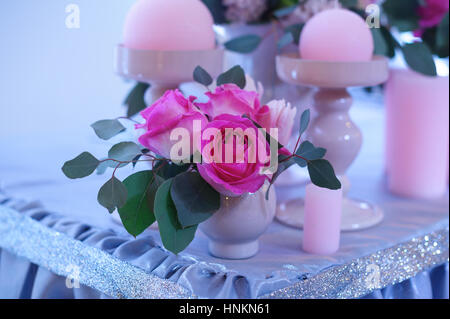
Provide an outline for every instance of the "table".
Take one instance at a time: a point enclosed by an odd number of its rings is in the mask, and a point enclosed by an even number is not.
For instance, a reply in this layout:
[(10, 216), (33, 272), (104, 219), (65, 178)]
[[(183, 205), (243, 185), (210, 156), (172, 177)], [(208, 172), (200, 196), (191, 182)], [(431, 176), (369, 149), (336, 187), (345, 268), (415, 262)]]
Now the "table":
[[(67, 181), (60, 171), (63, 162), (84, 150), (90, 150), (96, 155), (104, 154), (109, 146), (98, 142), (87, 126), (79, 128), (77, 134), (58, 135), (50, 132), (42, 132), (32, 136), (38, 141), (52, 140), (52, 143), (31, 143), (26, 135), (13, 140), (0, 139), (0, 146), (3, 152), (0, 164), (0, 297), (13, 298), (287, 298), (394, 298), (423, 297), (448, 298), (448, 258), (449, 196), (429, 202), (402, 199), (386, 192), (383, 162), (383, 111), (381, 97), (358, 93), (357, 105), (352, 112), (366, 139), (360, 155), (348, 173), (353, 182), (351, 196), (370, 200), (384, 208), (386, 218), (380, 225), (365, 231), (343, 234), (341, 248), (335, 255), (324, 257), (305, 254), (301, 249), (302, 232), (274, 222), (261, 240), (261, 252), (252, 259), (241, 261), (221, 260), (208, 255), (206, 237), (200, 233), (185, 252), (176, 256), (164, 250), (155, 231), (149, 230), (135, 240), (125, 233), (96, 202), (97, 191), (107, 178), (97, 176), (78, 181)], [(286, 200), (302, 193), (302, 188), (276, 189), (280, 200)], [(80, 288), (70, 289), (66, 287), (67, 276), (80, 282)], [(24, 148), (27, 156), (19, 155)]]

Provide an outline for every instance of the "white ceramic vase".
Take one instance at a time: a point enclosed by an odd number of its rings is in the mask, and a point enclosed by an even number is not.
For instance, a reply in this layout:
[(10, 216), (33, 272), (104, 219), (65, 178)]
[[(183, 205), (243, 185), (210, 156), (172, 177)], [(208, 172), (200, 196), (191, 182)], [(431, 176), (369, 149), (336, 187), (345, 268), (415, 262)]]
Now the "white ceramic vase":
[(200, 224), (200, 228), (209, 238), (209, 251), (213, 256), (226, 259), (246, 259), (252, 257), (258, 253), (259, 249), (259, 238), (267, 229), (273, 220), (276, 212), (276, 196), (273, 186), (270, 191), (269, 200), (266, 200), (265, 196), (268, 185), (264, 185), (259, 191), (253, 194), (246, 194), (240, 197), (230, 197), (222, 196), (220, 210), (204, 223)]

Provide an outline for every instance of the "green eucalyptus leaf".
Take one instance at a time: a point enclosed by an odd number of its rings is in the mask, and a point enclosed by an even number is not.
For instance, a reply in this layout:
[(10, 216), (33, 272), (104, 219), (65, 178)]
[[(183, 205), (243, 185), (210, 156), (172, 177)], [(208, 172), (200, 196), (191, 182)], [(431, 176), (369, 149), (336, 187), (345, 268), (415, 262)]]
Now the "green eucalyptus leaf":
[(282, 18), (289, 15), (295, 11), (298, 7), (298, 4), (297, 4), (281, 8), (277, 10), (273, 13), (275, 17), (280, 18)]
[(250, 53), (257, 49), (263, 39), (260, 36), (256, 35), (244, 35), (226, 42), (224, 45), (227, 50), (239, 53)]
[(125, 105), (128, 107), (127, 114), (128, 117), (131, 117), (137, 114), (146, 108), (147, 106), (144, 99), (146, 91), (150, 88), (150, 84), (138, 82), (133, 88), (128, 95), (124, 102), (124, 106)]
[(105, 159), (98, 165), (97, 170), (97, 175), (102, 175), (106, 172), (108, 168), (114, 168), (118, 165), (113, 161), (105, 160)]
[(379, 29), (381, 33), (387, 46), (387, 55), (389, 58), (393, 58), (396, 54), (395, 50), (396, 48), (400, 48), (401, 46), (391, 33), (386, 27), (382, 26)]
[(125, 205), (118, 210), (123, 224), (128, 233), (136, 237), (149, 227), (155, 222), (154, 207), (154, 203), (157, 190), (164, 180), (153, 172), (148, 170), (136, 173), (126, 178), (123, 182), (127, 190), (128, 196)]
[(246, 85), (246, 78), (244, 70), (239, 66), (237, 65), (219, 76), (217, 79), (217, 84), (218, 86), (230, 83), (235, 84), (243, 90)]
[(191, 164), (187, 164), (179, 165), (172, 163), (171, 163), (164, 161), (158, 161), (154, 167), (154, 171), (160, 176), (165, 179), (169, 179), (187, 171), (191, 166)]
[(310, 110), (308, 109), (302, 113), (300, 121), (300, 136), (302, 136), (304, 134), (308, 127), (310, 122)]
[[(307, 159), (309, 161), (314, 160), (321, 159), (325, 156), (326, 152), (327, 151), (323, 148), (316, 148), (311, 142), (307, 141), (304, 141), (300, 146), (296, 153), (298, 155), (302, 157)], [(304, 159), (298, 158), (296, 156), (295, 161), (298, 165), (302, 167), (306, 167), (308, 163)]]
[(309, 173), (312, 183), (319, 187), (331, 189), (336, 190), (341, 188), (341, 184), (336, 176), (333, 168), (331, 164), (327, 160), (321, 159), (310, 161), (308, 163), (308, 169)]
[[(136, 144), (132, 142), (122, 142), (113, 146), (108, 153), (109, 158), (117, 161), (126, 162), (130, 162), (134, 160), (132, 159), (135, 159), (137, 155), (141, 154), (141, 150), (139, 146)], [(120, 165), (120, 167), (124, 167), (129, 163), (125, 163)]]
[(213, 79), (212, 77), (206, 70), (199, 66), (198, 65), (194, 71), (194, 72), (193, 76), (195, 81), (207, 87), (213, 83)]
[(447, 13), (441, 21), (441, 22), (437, 28), (436, 35), (436, 50), (440, 58), (448, 57), (449, 55), (449, 14), (447, 11)]
[(220, 207), (220, 194), (203, 179), (198, 172), (186, 172), (176, 176), (173, 180), (173, 183), (171, 189), (171, 197), (176, 207), (179, 221), (182, 227), (184, 228), (199, 224), (210, 218)]
[(395, 27), (401, 32), (405, 32), (417, 30), (419, 27), (419, 17), (417, 11), (419, 5), (421, 0), (385, 0), (382, 4), (383, 11), (386, 15), (388, 19), (390, 25)]
[(77, 179), (86, 177), (92, 174), (96, 169), (101, 162), (91, 154), (87, 152), (84, 152), (72, 160), (68, 161), (63, 165), (62, 170), (67, 177), (71, 179)]
[(357, 7), (358, 3), (358, 0), (339, 0), (340, 4), (345, 8), (353, 8)]
[(113, 213), (116, 208), (119, 209), (124, 206), (127, 200), (127, 189), (123, 183), (115, 177), (112, 177), (109, 181), (104, 184), (99, 191), (97, 201), (111, 213)]
[(408, 65), (415, 71), (423, 74), (429, 76), (437, 76), (437, 71), (436, 67), (431, 50), (429, 48), (425, 43), (421, 42), (414, 42), (416, 43), (407, 44), (402, 47), (402, 51), (405, 59)]
[(372, 35), (374, 43), (374, 54), (376, 55), (389, 56), (389, 47), (383, 34), (380, 28), (371, 28)]
[(98, 121), (91, 125), (95, 132), (98, 137), (104, 140), (108, 140), (122, 132), (125, 131), (126, 128), (121, 124), (119, 120), (115, 119), (111, 120), (104, 120)]
[(287, 32), (291, 33), (295, 44), (298, 45), (299, 43), (300, 36), (304, 26), (304, 24), (295, 24), (285, 28), (285, 32)]
[(286, 32), (280, 39), (277, 44), (278, 50), (280, 50), (286, 46), (292, 43), (294, 43), (294, 38), (291, 32)]
[(162, 242), (165, 248), (175, 254), (182, 252), (192, 241), (194, 238), (198, 225), (188, 227), (183, 229), (178, 220), (176, 207), (172, 200), (170, 192), (173, 180), (169, 179), (162, 184), (158, 189), (155, 197), (154, 212), (158, 224)]

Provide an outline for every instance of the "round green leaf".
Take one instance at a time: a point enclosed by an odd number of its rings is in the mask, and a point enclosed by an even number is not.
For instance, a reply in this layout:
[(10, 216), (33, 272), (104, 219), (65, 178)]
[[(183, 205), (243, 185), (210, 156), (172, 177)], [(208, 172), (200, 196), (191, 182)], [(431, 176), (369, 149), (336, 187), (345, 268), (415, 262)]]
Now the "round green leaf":
[(409, 66), (415, 71), (423, 74), (429, 76), (437, 76), (437, 71), (436, 67), (431, 50), (429, 48), (425, 43), (421, 42), (414, 42), (416, 43), (407, 44), (402, 47), (402, 51), (404, 55), (406, 61)]
[(135, 237), (139, 235), (155, 222), (154, 207), (155, 196), (158, 188), (163, 183), (163, 179), (152, 171), (141, 171), (130, 176), (123, 181), (128, 193), (127, 200), (124, 206), (118, 210), (123, 224), (126, 230)]
[(196, 172), (186, 172), (176, 176), (173, 180), (173, 183), (171, 189), (171, 196), (176, 207), (178, 219), (183, 228), (199, 224), (210, 218), (220, 207), (220, 194), (213, 188)]
[(127, 114), (128, 117), (131, 117), (137, 114), (141, 111), (145, 109), (147, 106), (144, 98), (145, 96), (146, 91), (150, 88), (150, 84), (138, 82), (133, 88), (128, 95), (124, 102), (124, 104), (128, 107)]
[(231, 40), (225, 43), (224, 45), (227, 50), (240, 53), (250, 53), (257, 49), (263, 39), (259, 36), (257, 35), (245, 35)]
[(309, 125), (310, 121), (310, 110), (308, 109), (302, 113), (300, 121), (300, 136), (302, 136), (305, 131), (306, 131)]
[(389, 54), (389, 48), (385, 38), (380, 28), (371, 28), (372, 35), (374, 44), (374, 54), (377, 55), (388, 56)]
[(112, 177), (108, 182), (103, 185), (99, 191), (98, 196), (98, 202), (104, 207), (112, 214), (116, 208), (118, 209), (124, 206), (127, 200), (127, 189), (123, 183), (115, 177)]
[(278, 50), (280, 50), (286, 46), (292, 43), (294, 43), (294, 38), (291, 32), (286, 32), (280, 39), (277, 44)]
[(280, 18), (287, 16), (294, 12), (298, 7), (298, 4), (297, 4), (281, 8), (277, 10), (273, 13), (275, 17)]
[(213, 79), (209, 73), (206, 70), (199, 66), (198, 65), (194, 71), (194, 80), (199, 83), (205, 86), (208, 86), (212, 84), (213, 83)]
[(155, 216), (158, 223), (160, 233), (163, 244), (165, 248), (175, 254), (177, 254), (182, 251), (191, 243), (194, 238), (198, 225), (186, 228), (182, 228), (178, 221), (176, 208), (171, 198), (170, 191), (173, 180), (169, 179), (162, 184), (158, 189), (155, 199), (154, 210)]
[[(325, 156), (326, 152), (327, 151), (323, 148), (316, 148), (311, 142), (307, 141), (304, 141), (300, 146), (296, 154), (310, 161), (313, 160), (321, 159)], [(295, 157), (295, 161), (298, 165), (302, 167), (306, 167), (308, 162), (303, 159)]]
[(108, 140), (122, 132), (125, 131), (125, 127), (121, 124), (119, 120), (115, 119), (111, 120), (104, 120), (98, 121), (91, 125), (95, 132), (98, 137), (104, 140)]
[(78, 156), (74, 159), (65, 163), (62, 168), (63, 173), (69, 178), (72, 179), (84, 178), (92, 174), (100, 163), (101, 162), (88, 152), (84, 152)]
[[(122, 142), (113, 146), (108, 153), (108, 157), (117, 161), (126, 162), (130, 162), (134, 160), (137, 156), (138, 155), (142, 153), (140, 147), (136, 144), (132, 142)], [(121, 167), (128, 165), (126, 164), (122, 164)]]
[(449, 14), (447, 11), (447, 13), (441, 21), (441, 22), (437, 28), (436, 35), (436, 46), (438, 53), (441, 58), (450, 56), (449, 55)]
[(341, 188), (341, 183), (337, 178), (335, 174), (334, 170), (332, 166), (328, 161), (323, 159), (308, 161), (308, 169), (309, 173), (312, 183), (319, 187), (331, 189), (336, 190)]
[(299, 44), (300, 35), (303, 29), (304, 25), (305, 24), (295, 24), (285, 28), (285, 32), (287, 32), (291, 33), (293, 38), (293, 42), (297, 45)]
[(239, 66), (235, 66), (226, 72), (220, 75), (217, 80), (217, 85), (219, 86), (221, 85), (230, 83), (235, 84), (243, 90), (246, 85), (246, 78), (244, 70)]

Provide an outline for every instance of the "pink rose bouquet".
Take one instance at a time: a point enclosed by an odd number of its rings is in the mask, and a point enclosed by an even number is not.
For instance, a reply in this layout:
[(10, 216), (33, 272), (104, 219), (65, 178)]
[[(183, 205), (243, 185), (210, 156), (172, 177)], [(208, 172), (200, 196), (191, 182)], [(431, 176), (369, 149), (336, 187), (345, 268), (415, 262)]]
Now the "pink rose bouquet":
[[(179, 90), (168, 91), (152, 105), (140, 112), (144, 123), (139, 122), (134, 126), (140, 133), (138, 143), (126, 141), (115, 144), (101, 161), (87, 151), (65, 163), (62, 169), (66, 176), (73, 179), (87, 177), (96, 170), (100, 175), (111, 167), (113, 176), (99, 189), (98, 202), (112, 213), (117, 209), (125, 229), (133, 236), (138, 236), (157, 220), (164, 247), (176, 254), (185, 249), (193, 239), (198, 226), (220, 209), (221, 196), (238, 196), (259, 191), (265, 183), (272, 184), (282, 172), (292, 165), (307, 166), (312, 182), (321, 187), (336, 189), (342, 187), (330, 163), (323, 159), (326, 150), (317, 148), (307, 141), (291, 152), (284, 147), (292, 133), (293, 122), (296, 110), (283, 100), (261, 105), (258, 92), (245, 90), (246, 78), (242, 68), (236, 67), (218, 77), (215, 91), (207, 93), (208, 102), (199, 104), (196, 97), (184, 97)], [(120, 120), (138, 121), (129, 117), (98, 121), (91, 126), (100, 138), (107, 140), (127, 130)], [(122, 181), (116, 177), (116, 171), (131, 164), (135, 166), (142, 162), (151, 163), (151, 167), (134, 173)], [(199, 67), (194, 71), (194, 79), (208, 88), (214, 81), (206, 71)], [(305, 131), (309, 122), (309, 110), (301, 118), (301, 134)]]

